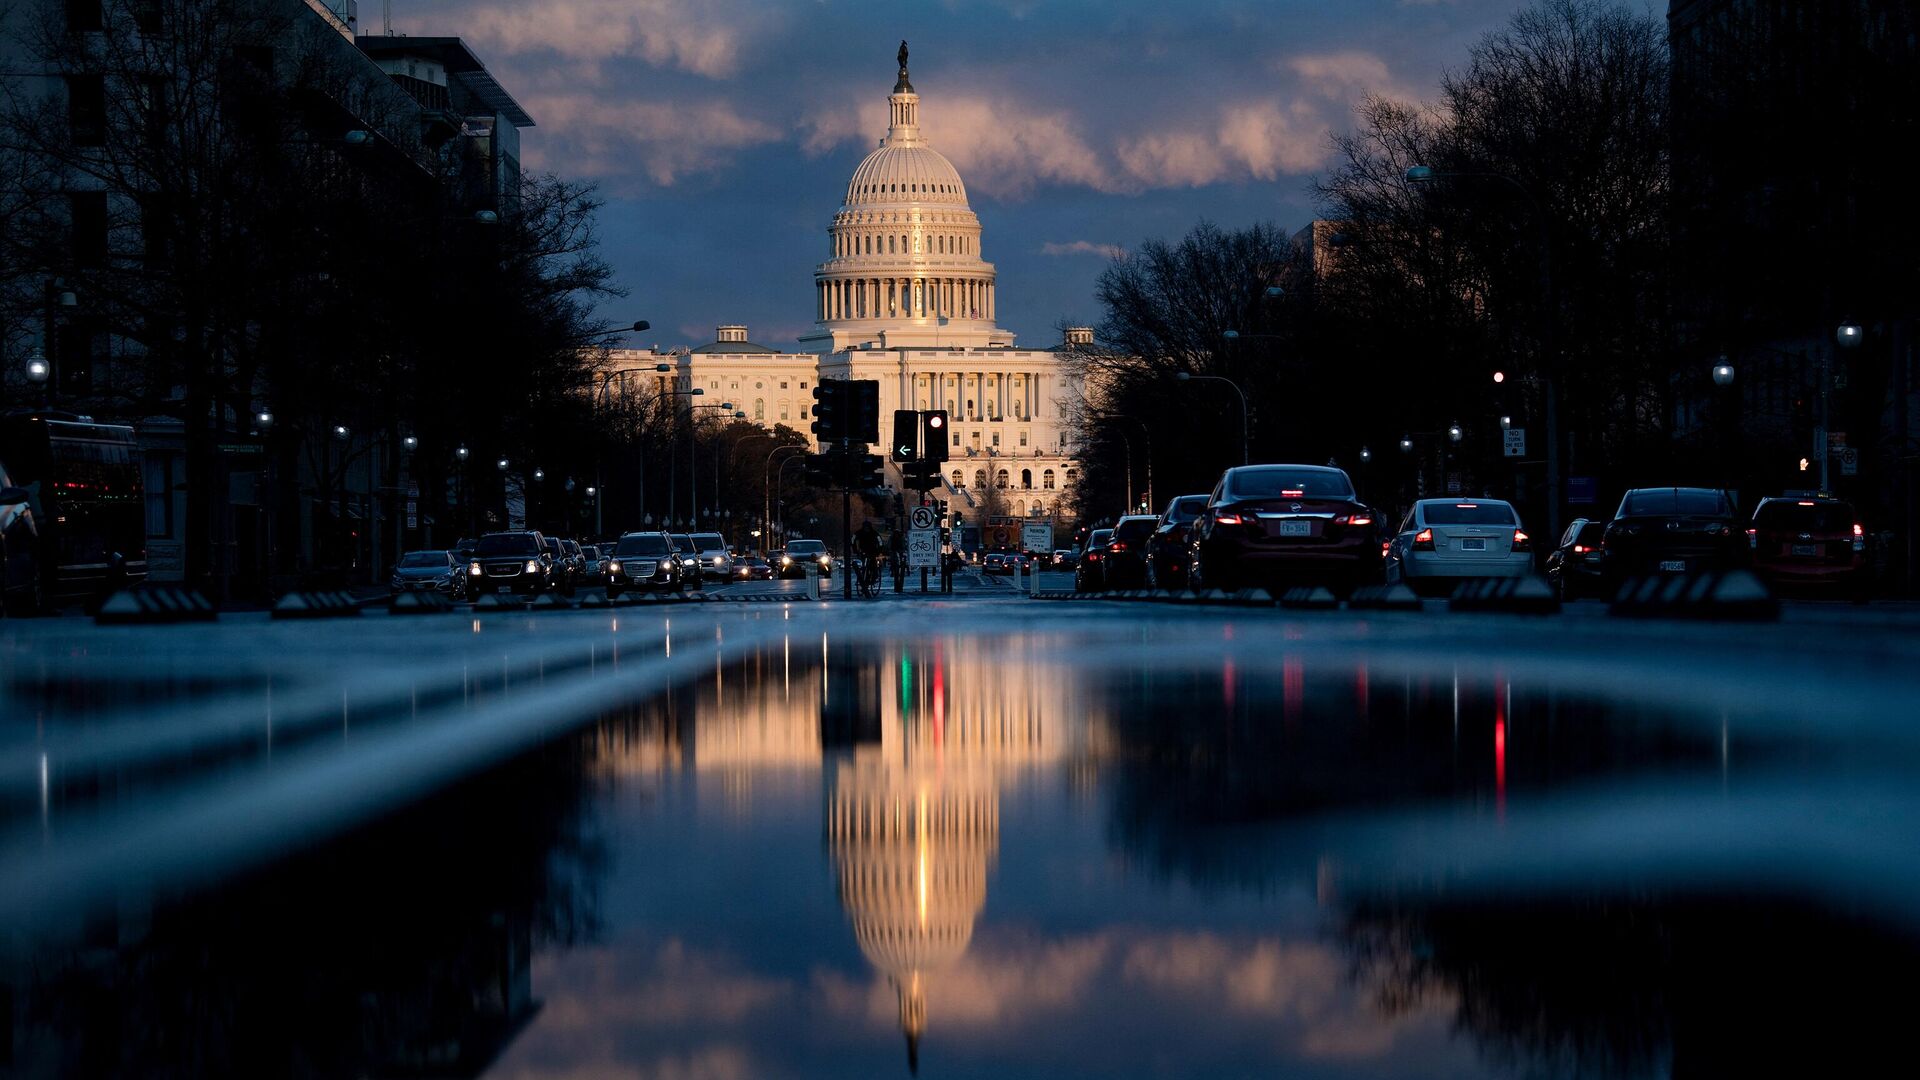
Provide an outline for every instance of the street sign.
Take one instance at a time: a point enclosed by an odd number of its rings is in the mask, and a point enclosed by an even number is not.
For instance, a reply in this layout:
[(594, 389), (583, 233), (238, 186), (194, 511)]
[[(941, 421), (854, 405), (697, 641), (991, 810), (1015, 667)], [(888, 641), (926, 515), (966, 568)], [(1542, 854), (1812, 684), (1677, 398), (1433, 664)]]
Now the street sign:
[(1526, 453), (1526, 432), (1524, 428), (1511, 428), (1504, 431), (1504, 454), (1508, 457), (1524, 457)]
[(1852, 476), (1857, 475), (1858, 469), (1859, 453), (1856, 448), (1847, 448), (1840, 452), (1840, 473), (1844, 476)]
[(939, 533), (937, 529), (927, 528), (915, 528), (909, 531), (907, 549), (908, 569), (939, 569)]
[(1022, 527), (1022, 550), (1032, 553), (1047, 554), (1053, 550), (1053, 531), (1051, 523), (1028, 523)]
[(1574, 476), (1567, 479), (1567, 501), (1572, 504), (1590, 505), (1597, 502), (1597, 482), (1594, 477)]
[(911, 525), (914, 530), (934, 529), (937, 525), (937, 514), (934, 508), (929, 506), (915, 506), (911, 512)]

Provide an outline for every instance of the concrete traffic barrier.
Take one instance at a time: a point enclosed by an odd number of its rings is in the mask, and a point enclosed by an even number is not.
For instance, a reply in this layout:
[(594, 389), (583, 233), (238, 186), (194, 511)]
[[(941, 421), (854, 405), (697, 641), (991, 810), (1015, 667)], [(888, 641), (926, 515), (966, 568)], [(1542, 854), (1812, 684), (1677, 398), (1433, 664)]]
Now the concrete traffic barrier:
[(108, 597), (95, 614), (95, 623), (105, 625), (160, 624), (214, 621), (217, 617), (216, 609), (197, 591), (181, 587), (159, 586), (143, 586), (139, 588), (119, 591)]
[(360, 609), (351, 596), (344, 590), (294, 592), (282, 597), (271, 610), (271, 618), (276, 620), (287, 619), (309, 619), (359, 616)]
[(560, 593), (550, 592), (541, 595), (535, 599), (531, 606), (532, 610), (541, 611), (572, 610), (574, 606), (570, 599)]
[(1270, 607), (1275, 603), (1274, 597), (1265, 588), (1259, 587), (1242, 588), (1233, 594), (1233, 602), (1239, 606)]
[(1779, 602), (1760, 578), (1744, 569), (1683, 574), (1654, 575), (1626, 581), (1609, 608), (1609, 614), (1622, 617), (1755, 621), (1770, 621), (1780, 617)]
[(437, 592), (403, 592), (392, 596), (389, 601), (388, 608), (390, 614), (401, 615), (445, 613), (452, 611), (452, 603), (443, 595)]
[(1296, 586), (1286, 590), (1280, 600), (1280, 607), (1299, 610), (1332, 610), (1338, 608), (1339, 602), (1336, 596), (1324, 586)]
[(512, 594), (489, 593), (479, 597), (472, 603), (472, 610), (476, 613), (488, 613), (508, 611), (521, 612), (526, 611), (525, 600)]
[(1397, 584), (1361, 586), (1355, 589), (1348, 600), (1348, 608), (1356, 610), (1400, 610), (1417, 611), (1423, 609), (1420, 599), (1406, 584)]
[(1448, 602), (1449, 610), (1459, 612), (1487, 612), (1525, 614), (1552, 614), (1560, 611), (1561, 603), (1558, 594), (1546, 580), (1533, 574), (1525, 577), (1469, 579), (1461, 582)]
[(589, 592), (582, 597), (579, 606), (584, 609), (600, 609), (609, 607), (613, 602), (602, 593), (598, 592)]

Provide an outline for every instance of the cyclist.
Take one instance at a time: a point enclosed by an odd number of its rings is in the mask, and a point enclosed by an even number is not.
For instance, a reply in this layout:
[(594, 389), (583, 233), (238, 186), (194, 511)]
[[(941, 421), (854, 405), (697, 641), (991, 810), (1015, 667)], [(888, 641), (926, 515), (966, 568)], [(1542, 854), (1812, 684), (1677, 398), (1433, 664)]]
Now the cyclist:
[(862, 561), (861, 576), (861, 586), (864, 593), (870, 597), (875, 593), (878, 576), (878, 560), (882, 544), (871, 520), (863, 523), (854, 538), (854, 546)]

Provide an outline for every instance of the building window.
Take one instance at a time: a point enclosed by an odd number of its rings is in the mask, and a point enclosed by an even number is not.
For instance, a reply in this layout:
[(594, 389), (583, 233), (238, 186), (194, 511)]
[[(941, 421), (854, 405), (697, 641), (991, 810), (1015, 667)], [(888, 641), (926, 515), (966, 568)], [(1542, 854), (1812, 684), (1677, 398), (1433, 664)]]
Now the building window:
[(1033, 486), (1032, 470), (1024, 468), (1021, 472), (1021, 488), (1025, 490), (1031, 490)]
[(1042, 488), (1045, 490), (1055, 490), (1055, 472), (1051, 469), (1045, 469), (1042, 474)]
[(803, 390), (807, 389), (808, 385), (806, 381), (801, 381), (799, 384), (799, 389)]
[(1009, 474), (1008, 470), (1002, 469), (996, 473), (996, 487), (1000, 489), (1006, 489), (1009, 485)]
[(780, 410), (780, 420), (785, 421), (790, 420), (790, 403), (782, 402)]
[(1064, 471), (1064, 480), (1067, 485), (1071, 486), (1077, 483), (1077, 469), (1069, 468)]
[(711, 379), (709, 388), (717, 390), (720, 386), (720, 381), (717, 379)]
[(1031, 504), (1030, 514), (1037, 517), (1044, 514), (1044, 510), (1041, 502), (1036, 501)]
[(765, 403), (764, 399), (756, 399), (754, 406), (754, 413), (753, 417), (756, 422), (765, 420)]
[(987, 486), (987, 473), (983, 470), (977, 470), (975, 474), (974, 483), (974, 487), (984, 490)]
[(991, 446), (998, 448), (1001, 444), (1001, 433), (996, 431), (991, 434)]
[(104, 146), (106, 139), (106, 110), (104, 78), (97, 74), (77, 74), (67, 76), (69, 134), (73, 145), (91, 147)]
[(1024, 447), (1028, 446), (1029, 440), (1029, 435), (1028, 431), (1023, 429), (1019, 433), (1019, 446)]
[(71, 258), (75, 267), (92, 268), (104, 266), (107, 260), (108, 245), (107, 197), (105, 192), (89, 192), (69, 193)]
[(784, 390), (788, 389), (788, 380), (780, 380), (780, 389)]

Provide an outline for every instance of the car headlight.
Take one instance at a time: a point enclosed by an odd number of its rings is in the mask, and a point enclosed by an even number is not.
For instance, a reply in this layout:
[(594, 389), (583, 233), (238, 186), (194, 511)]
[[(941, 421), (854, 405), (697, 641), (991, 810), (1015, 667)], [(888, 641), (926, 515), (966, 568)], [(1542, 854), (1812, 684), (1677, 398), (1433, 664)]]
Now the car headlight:
[(470, 563), (468, 570), (469, 576), (477, 577), (482, 576), (483, 572), (482, 566), (478, 561)]
[(618, 574), (622, 572), (622, 564), (617, 559), (608, 563), (608, 572), (614, 574)]
[(528, 560), (524, 567), (527, 573), (536, 573), (540, 570), (540, 565), (537, 560)]
[(791, 557), (787, 555), (781, 555), (781, 565), (791, 565), (793, 561)]
[(830, 561), (830, 556), (824, 554), (819, 557), (819, 561), (821, 565), (827, 565)]

